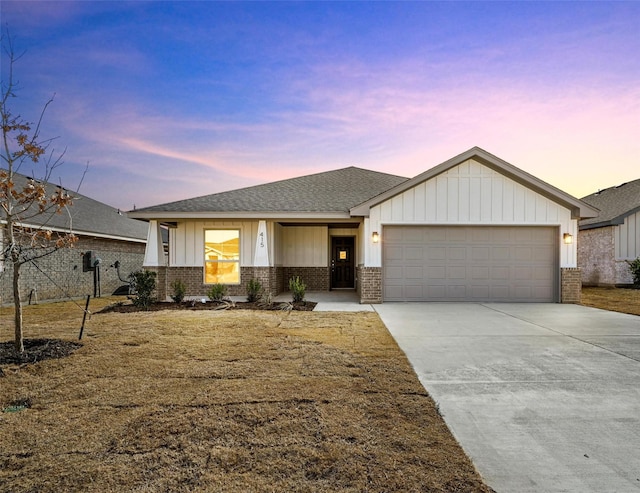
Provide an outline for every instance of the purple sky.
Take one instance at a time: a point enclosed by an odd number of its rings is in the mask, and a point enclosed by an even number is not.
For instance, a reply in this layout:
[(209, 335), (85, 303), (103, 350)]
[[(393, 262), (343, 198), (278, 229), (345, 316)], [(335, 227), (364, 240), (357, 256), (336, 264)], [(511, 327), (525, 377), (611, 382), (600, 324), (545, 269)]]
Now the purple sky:
[[(43, 104), (55, 92), (55, 101), (46, 114), (43, 136), (57, 136), (56, 147), (67, 148), (64, 167), (54, 177), (75, 190), (87, 161), (90, 167), (80, 192), (121, 209), (147, 206), (351, 165), (412, 177), (476, 145), (578, 197), (640, 177), (640, 2), (404, 2), (297, 2), (293, 3), (183, 2), (41, 2), (1, 0), (2, 26), (8, 26), (18, 52), (27, 51), (15, 68), (21, 87), (11, 107), (29, 120), (37, 119)], [(1, 78), (6, 79), (6, 57), (3, 53)]]

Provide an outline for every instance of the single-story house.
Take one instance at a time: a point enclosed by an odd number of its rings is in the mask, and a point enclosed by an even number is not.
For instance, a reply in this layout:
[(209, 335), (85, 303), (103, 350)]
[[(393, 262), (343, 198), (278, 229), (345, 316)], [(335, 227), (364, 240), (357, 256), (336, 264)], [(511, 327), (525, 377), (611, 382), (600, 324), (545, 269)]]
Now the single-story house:
[(627, 262), (640, 257), (640, 179), (598, 191), (581, 199), (600, 211), (596, 217), (579, 220), (578, 264), (581, 269), (583, 285), (622, 286), (633, 284), (633, 278)]
[[(109, 295), (127, 282), (123, 282), (131, 272), (142, 269), (143, 264), (148, 226), (146, 222), (129, 218), (117, 209), (76, 192), (68, 191), (73, 196), (73, 205), (68, 208), (68, 213), (36, 215), (23, 222), (24, 227), (40, 229), (46, 222), (46, 228), (54, 232), (69, 232), (70, 227), (78, 239), (73, 248), (63, 248), (49, 255), (25, 264), (21, 268), (22, 299), (26, 301), (63, 299), (69, 297), (80, 297), (96, 294)], [(0, 255), (0, 305), (13, 302), (12, 282), (13, 266)], [(94, 281), (94, 271), (83, 270), (83, 261), (87, 252), (92, 252), (92, 261), (99, 261), (99, 275)], [(16, 173), (13, 178), (17, 189), (22, 189), (28, 178)], [(45, 183), (49, 196), (56, 189), (57, 185)], [(3, 222), (0, 216), (0, 244), (3, 244)]]
[[(179, 278), (186, 284), (189, 295), (203, 295), (213, 283), (227, 284), (230, 294), (246, 294), (246, 282), (255, 277), (272, 294), (288, 290), (288, 279), (299, 275), (309, 290), (353, 289), (358, 291), (362, 303), (405, 301), (579, 302), (581, 279), (577, 263), (577, 220), (596, 216), (596, 209), (476, 146), (412, 179), (351, 167), (139, 209), (129, 213), (130, 217), (150, 221), (144, 267), (158, 272), (160, 298), (169, 295), (171, 282)], [(170, 227), (168, 265), (163, 264), (161, 226)]]

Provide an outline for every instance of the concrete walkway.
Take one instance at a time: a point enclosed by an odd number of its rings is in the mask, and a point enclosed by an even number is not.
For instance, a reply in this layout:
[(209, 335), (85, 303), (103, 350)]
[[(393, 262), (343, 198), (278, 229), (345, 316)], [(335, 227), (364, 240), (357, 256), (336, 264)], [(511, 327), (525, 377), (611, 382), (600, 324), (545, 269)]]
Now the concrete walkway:
[(374, 307), (413, 365), (421, 382), (438, 404), (448, 425), (489, 485), (499, 493), (581, 492), (640, 492), (640, 317), (615, 313), (576, 305), (542, 304), (385, 303)]
[[(373, 307), (369, 304), (360, 304), (358, 294), (353, 290), (336, 290), (332, 291), (310, 291), (305, 294), (305, 300), (318, 303), (313, 311), (369, 311), (374, 311)], [(274, 300), (280, 302), (291, 301), (291, 293), (280, 293)]]

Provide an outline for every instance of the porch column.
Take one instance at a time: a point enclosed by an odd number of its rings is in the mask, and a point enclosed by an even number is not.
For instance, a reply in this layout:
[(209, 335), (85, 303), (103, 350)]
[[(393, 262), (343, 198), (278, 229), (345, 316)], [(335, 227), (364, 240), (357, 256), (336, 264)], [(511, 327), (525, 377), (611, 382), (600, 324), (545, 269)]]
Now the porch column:
[(260, 220), (258, 224), (258, 228), (254, 258), (253, 267), (269, 267), (268, 244), (266, 221)]
[(156, 220), (150, 220), (147, 238), (144, 262), (143, 267), (157, 267), (165, 265), (164, 256), (164, 252), (161, 228), (160, 223)]

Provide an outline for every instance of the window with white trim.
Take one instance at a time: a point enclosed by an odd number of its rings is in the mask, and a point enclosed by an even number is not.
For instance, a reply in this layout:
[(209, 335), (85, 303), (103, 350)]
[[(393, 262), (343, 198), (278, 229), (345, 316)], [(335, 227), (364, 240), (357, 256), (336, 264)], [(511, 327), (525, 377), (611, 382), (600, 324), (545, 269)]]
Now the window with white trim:
[(221, 229), (205, 230), (204, 261), (204, 280), (205, 284), (240, 284), (240, 231), (236, 229), (231, 230)]

